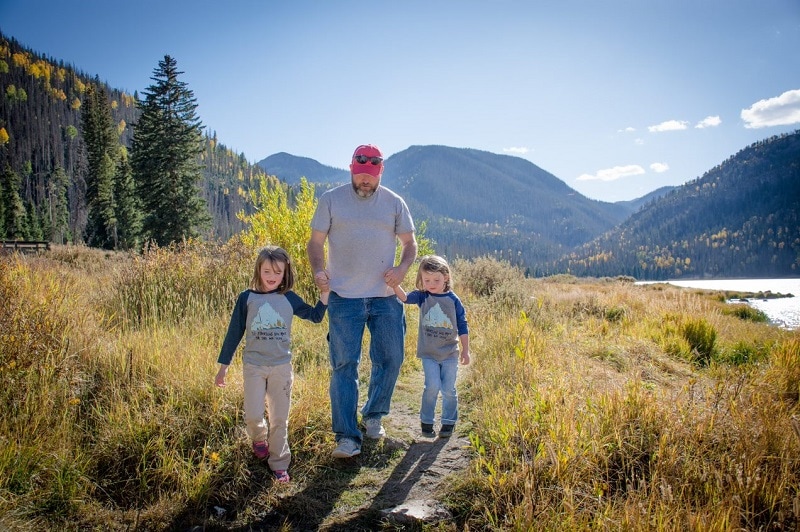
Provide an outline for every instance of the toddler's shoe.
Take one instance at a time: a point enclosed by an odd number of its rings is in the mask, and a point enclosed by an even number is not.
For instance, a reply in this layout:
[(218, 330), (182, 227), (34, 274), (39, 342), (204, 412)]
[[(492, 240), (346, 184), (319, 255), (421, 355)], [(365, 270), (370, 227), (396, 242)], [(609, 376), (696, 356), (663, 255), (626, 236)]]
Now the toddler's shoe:
[(433, 437), (436, 435), (435, 434), (432, 423), (421, 423), (421, 431), (423, 436), (428, 437)]
[(274, 473), (276, 482), (283, 483), (288, 483), (290, 480), (290, 476), (289, 476), (287, 471), (285, 470), (275, 470)]
[(252, 446), (253, 452), (258, 459), (263, 459), (269, 456), (269, 448), (267, 443), (263, 441), (253, 442)]
[(442, 438), (448, 438), (453, 435), (454, 429), (454, 425), (442, 425), (440, 430), (439, 435)]

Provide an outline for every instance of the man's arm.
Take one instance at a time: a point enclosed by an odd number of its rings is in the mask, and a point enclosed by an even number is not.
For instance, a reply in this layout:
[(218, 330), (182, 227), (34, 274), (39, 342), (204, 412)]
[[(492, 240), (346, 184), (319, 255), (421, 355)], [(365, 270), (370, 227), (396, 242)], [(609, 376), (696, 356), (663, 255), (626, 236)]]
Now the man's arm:
[(321, 291), (325, 292), (330, 290), (329, 281), (329, 275), (325, 267), (325, 260), (324, 245), (327, 238), (327, 233), (312, 229), (311, 236), (307, 245), (307, 253), (312, 271), (314, 275), (314, 279), (315, 283)]
[(387, 284), (393, 288), (401, 283), (417, 256), (418, 246), (416, 241), (414, 231), (406, 233), (398, 234), (397, 237), (400, 241), (402, 247), (400, 261), (399, 265), (389, 269), (384, 274), (384, 278)]

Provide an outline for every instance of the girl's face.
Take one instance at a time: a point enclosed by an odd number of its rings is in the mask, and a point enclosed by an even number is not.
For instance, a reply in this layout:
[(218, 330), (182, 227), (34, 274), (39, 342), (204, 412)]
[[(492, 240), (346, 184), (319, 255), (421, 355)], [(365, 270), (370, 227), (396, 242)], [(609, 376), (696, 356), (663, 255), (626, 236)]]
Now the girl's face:
[(440, 272), (428, 272), (422, 271), (421, 277), (424, 290), (430, 293), (437, 294), (445, 293), (445, 284), (450, 278)]
[(262, 285), (266, 291), (272, 291), (278, 289), (283, 279), (286, 266), (286, 264), (281, 262), (265, 260), (261, 266), (260, 271), (260, 277)]

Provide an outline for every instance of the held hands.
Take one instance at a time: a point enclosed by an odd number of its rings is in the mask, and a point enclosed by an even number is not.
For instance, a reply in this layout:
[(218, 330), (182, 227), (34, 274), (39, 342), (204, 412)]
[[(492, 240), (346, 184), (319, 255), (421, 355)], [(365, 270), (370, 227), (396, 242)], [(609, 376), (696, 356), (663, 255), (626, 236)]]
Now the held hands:
[(319, 271), (315, 273), (314, 277), (314, 281), (317, 286), (321, 292), (330, 292), (330, 276), (328, 271), (325, 269)]
[(384, 273), (384, 279), (387, 285), (393, 288), (397, 287), (403, 280), (407, 271), (399, 266), (394, 267), (390, 268)]

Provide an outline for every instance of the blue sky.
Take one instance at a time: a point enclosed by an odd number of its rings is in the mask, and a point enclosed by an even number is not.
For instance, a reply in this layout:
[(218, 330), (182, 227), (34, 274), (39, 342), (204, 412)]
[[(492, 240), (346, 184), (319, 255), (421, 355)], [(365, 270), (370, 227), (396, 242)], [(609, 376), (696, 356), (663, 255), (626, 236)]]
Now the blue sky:
[(221, 142), (254, 163), (276, 152), (286, 152), (345, 169), (355, 145), (377, 143), (387, 156), (417, 144), (472, 148), (526, 158), (590, 198), (608, 201), (631, 200), (664, 185), (680, 185), (695, 178), (755, 141), (800, 129), (800, 0), (530, 0), (274, 1), (143, 0), (125, 3), (102, 0), (0, 0), (0, 31), (33, 49), (129, 92), (145, 90), (158, 63), (167, 53), (175, 58), (197, 100), (200, 119)]

